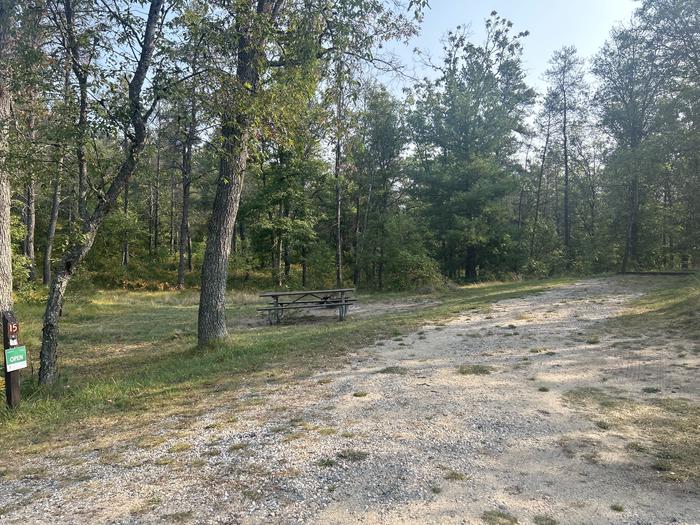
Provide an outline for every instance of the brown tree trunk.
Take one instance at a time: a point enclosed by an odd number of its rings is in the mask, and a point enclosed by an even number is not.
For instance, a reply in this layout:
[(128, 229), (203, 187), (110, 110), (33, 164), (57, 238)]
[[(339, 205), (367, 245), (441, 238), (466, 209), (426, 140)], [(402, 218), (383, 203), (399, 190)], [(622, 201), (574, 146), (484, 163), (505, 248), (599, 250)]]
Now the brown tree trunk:
[(550, 139), (551, 119), (551, 113), (548, 117), (547, 129), (545, 137), (545, 143), (543, 149), (538, 177), (536, 196), (535, 213), (531, 235), (529, 254), (529, 258), (532, 259), (534, 251), (534, 246), (539, 215), (541, 196), (541, 191), (547, 153)]
[(43, 284), (48, 285), (51, 280), (51, 259), (59, 215), (61, 195), (61, 180), (64, 168), (64, 158), (62, 155), (59, 160), (59, 171), (55, 178), (53, 187), (52, 202), (48, 227), (47, 232), (47, 237), (46, 246), (44, 254), (43, 273)]
[(0, 6), (0, 312), (11, 310), (12, 306), (12, 255), (10, 227), (11, 223), (11, 197), (10, 174), (4, 170), (5, 160), (8, 144), (8, 124), (11, 114), (10, 70), (8, 61), (12, 53), (10, 33), (14, 22), (15, 1), (1, 1)]
[(185, 283), (185, 273), (187, 261), (187, 254), (189, 242), (189, 220), (191, 167), (192, 153), (190, 145), (186, 144), (183, 150), (182, 189), (182, 213), (180, 229), (179, 250), (178, 279), (178, 289), (184, 289)]
[(564, 164), (564, 200), (563, 204), (564, 234), (564, 242), (566, 262), (567, 269), (571, 267), (571, 230), (570, 207), (570, 177), (569, 162), (568, 139), (567, 105), (566, 92), (564, 93), (563, 128), (563, 142)]
[[(226, 112), (222, 115), (220, 139), (221, 149), (217, 187), (212, 213), (209, 223), (207, 241), (202, 265), (200, 299), (198, 318), (198, 344), (202, 345), (227, 336), (225, 313), (225, 296), (232, 235), (235, 225), (249, 152), (248, 148), (253, 118), (248, 113), (249, 104), (243, 104), (234, 116)], [(248, 92), (253, 98), (257, 88), (259, 76), (258, 68), (264, 59), (262, 55), (266, 44), (264, 33), (256, 34), (248, 21), (248, 26), (236, 28), (238, 35), (236, 78), (238, 85), (248, 86)], [(274, 19), (282, 5), (280, 0), (258, 0), (255, 8), (257, 17), (264, 14)], [(241, 20), (248, 13), (241, 13)]]
[(208, 229), (208, 236), (202, 266), (200, 300), (198, 319), (198, 341), (201, 346), (211, 341), (227, 337), (225, 313), (225, 297), (231, 241), (240, 199), (248, 157), (249, 124), (244, 116), (237, 120), (226, 118), (222, 127), (221, 134), (223, 149), (220, 160), (218, 185)]
[(26, 234), (24, 242), (24, 255), (29, 259), (29, 279), (33, 281), (36, 277), (35, 239), (36, 221), (36, 182), (32, 176), (26, 186), (26, 211), (25, 220)]

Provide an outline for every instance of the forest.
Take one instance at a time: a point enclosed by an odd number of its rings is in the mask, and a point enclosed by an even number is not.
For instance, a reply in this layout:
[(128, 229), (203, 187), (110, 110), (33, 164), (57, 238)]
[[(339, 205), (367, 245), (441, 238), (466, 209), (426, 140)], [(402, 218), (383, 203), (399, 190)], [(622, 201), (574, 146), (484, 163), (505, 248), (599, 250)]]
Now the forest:
[(407, 41), (418, 32), (427, 2), (392, 3), (377, 0), (216, 2), (191, 1), (47, 0), (21, 2), (5, 0), (0, 4), (0, 163), (0, 286), (4, 311), (14, 295), (46, 302), (41, 353), (42, 383), (55, 381), (60, 312), (70, 289), (88, 286), (123, 289), (200, 289), (198, 340), (201, 345), (226, 335), (224, 299), (227, 288), (282, 289), (351, 285), (364, 290), (420, 290), (463, 282), (622, 271), (687, 269), (697, 266), (700, 244), (700, 47), (697, 0), (644, 0), (630, 21), (612, 28), (607, 41), (594, 57), (582, 57), (573, 46), (563, 46), (551, 56), (542, 93), (527, 85), (521, 56), (529, 33), (494, 11), (485, 21), (485, 38), (477, 42), (463, 26), (445, 34), (442, 56), (430, 58), (432, 76), (413, 80), (401, 93), (382, 84), (387, 75), (407, 75), (387, 46)]
[[(468, 20), (462, 4), (440, 0), (0, 0), (0, 316), (3, 348), (0, 402), (0, 522), (4, 524), (216, 524), (227, 523), (556, 525), (560, 523), (698, 523), (700, 478), (700, 110), (700, 0), (634, 0), (618, 11), (623, 0), (469, 0)], [(437, 21), (443, 36), (436, 48), (413, 48)], [(544, 37), (553, 53), (539, 57), (540, 81), (534, 80), (532, 54)], [(447, 5), (450, 25), (431, 15)], [(607, 29), (607, 22), (625, 10), (629, 16)]]

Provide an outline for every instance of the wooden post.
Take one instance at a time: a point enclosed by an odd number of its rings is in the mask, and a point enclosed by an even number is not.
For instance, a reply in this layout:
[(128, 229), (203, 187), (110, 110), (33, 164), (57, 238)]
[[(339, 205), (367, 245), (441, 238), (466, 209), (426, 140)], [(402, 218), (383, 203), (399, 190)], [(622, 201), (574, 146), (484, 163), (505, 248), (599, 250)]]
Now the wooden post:
[[(3, 337), (3, 362), (5, 359), (5, 354), (4, 350), (18, 346), (19, 324), (16, 318), (12, 312), (8, 311), (2, 313)], [(16, 370), (9, 372), (7, 370), (8, 364), (5, 362), (5, 388), (7, 405), (11, 408), (15, 408), (19, 403), (21, 398), (20, 387), (20, 370)]]

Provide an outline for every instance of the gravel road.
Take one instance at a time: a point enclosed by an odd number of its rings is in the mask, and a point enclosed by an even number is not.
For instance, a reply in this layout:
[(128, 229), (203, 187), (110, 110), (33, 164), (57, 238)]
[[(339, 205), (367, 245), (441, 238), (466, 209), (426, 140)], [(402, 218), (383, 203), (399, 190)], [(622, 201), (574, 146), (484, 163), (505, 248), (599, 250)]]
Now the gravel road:
[[(594, 386), (639, 393), (639, 377), (623, 373), (625, 350), (613, 344), (626, 336), (601, 329), (602, 322), (615, 316), (650, 287), (650, 279), (615, 277), (585, 280), (539, 294), (497, 303), (488, 311), (469, 311), (441, 325), (430, 325), (411, 335), (386, 341), (349, 355), (344, 368), (286, 382), (272, 376), (264, 386), (249, 390), (214, 409), (198, 409), (188, 416), (169, 414), (135, 434), (115, 434), (110, 442), (64, 444), (59, 454), (46, 451), (31, 458), (35, 476), (0, 479), (0, 520), (4, 523), (208, 523), (421, 524), (522, 523), (631, 524), (700, 523), (700, 498), (697, 485), (667, 481), (643, 462), (625, 453), (625, 445), (633, 436), (600, 428), (561, 396), (572, 389)], [(667, 370), (662, 379), (670, 390), (664, 394), (700, 401), (697, 382), (698, 354), (693, 354), (687, 367)], [(676, 335), (653, 334), (647, 345), (684, 344)]]

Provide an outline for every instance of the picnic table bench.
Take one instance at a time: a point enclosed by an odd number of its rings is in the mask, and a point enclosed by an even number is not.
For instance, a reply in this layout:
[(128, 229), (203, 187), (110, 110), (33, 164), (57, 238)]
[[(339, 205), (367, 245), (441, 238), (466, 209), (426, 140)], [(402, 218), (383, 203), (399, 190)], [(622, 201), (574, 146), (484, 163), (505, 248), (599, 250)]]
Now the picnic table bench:
[(270, 300), (269, 306), (256, 309), (260, 311), (267, 312), (269, 324), (280, 323), (286, 310), (307, 309), (322, 309), (337, 308), (340, 321), (344, 320), (347, 315), (349, 306), (358, 300), (348, 295), (356, 290), (352, 288), (340, 288), (336, 289), (302, 291), (272, 292), (265, 292), (259, 295)]

